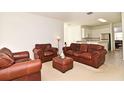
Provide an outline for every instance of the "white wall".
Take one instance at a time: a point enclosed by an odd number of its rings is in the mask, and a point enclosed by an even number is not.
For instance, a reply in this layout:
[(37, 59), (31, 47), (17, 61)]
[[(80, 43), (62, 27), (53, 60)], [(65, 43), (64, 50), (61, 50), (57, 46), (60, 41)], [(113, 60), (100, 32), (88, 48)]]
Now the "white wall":
[(28, 13), (0, 13), (0, 38), (1, 44), (0, 42), (0, 47), (6, 47), (10, 48), (13, 52), (19, 51), (23, 51), (25, 50), (29, 51), (32, 58), (33, 58), (33, 53), (32, 51), (35, 45), (35, 44), (40, 43), (38, 44), (45, 43), (50, 43), (55, 47), (57, 47), (57, 42), (56, 37), (59, 36), (61, 37), (60, 44), (61, 47), (59, 48), (62, 48), (64, 40), (64, 34), (63, 29), (64, 27), (63, 22), (62, 22), (58, 20), (52, 19), (45, 17)]
[(67, 42), (67, 45), (70, 45), (72, 42), (81, 41), (81, 26), (79, 25), (72, 25), (64, 24), (64, 42)]

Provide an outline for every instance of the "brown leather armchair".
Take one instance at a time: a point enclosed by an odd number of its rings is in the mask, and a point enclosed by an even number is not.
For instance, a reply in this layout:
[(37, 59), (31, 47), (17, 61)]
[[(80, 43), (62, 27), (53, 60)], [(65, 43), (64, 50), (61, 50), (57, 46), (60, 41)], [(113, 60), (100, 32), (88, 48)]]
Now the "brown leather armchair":
[(34, 49), (33, 50), (34, 54), (34, 58), (37, 59), (41, 59), (42, 62), (45, 62), (53, 60), (51, 59), (57, 56), (58, 49), (54, 47), (51, 46), (51, 44), (36, 44)]
[(29, 52), (27, 51), (13, 53), (7, 48), (3, 48), (1, 49), (0, 50), (0, 80), (5, 81), (5, 80), (9, 81), (11, 80), (22, 81), (41, 80), (41, 75), (40, 71), (42, 66), (41, 61), (39, 59), (35, 60), (31, 60), (29, 56)]

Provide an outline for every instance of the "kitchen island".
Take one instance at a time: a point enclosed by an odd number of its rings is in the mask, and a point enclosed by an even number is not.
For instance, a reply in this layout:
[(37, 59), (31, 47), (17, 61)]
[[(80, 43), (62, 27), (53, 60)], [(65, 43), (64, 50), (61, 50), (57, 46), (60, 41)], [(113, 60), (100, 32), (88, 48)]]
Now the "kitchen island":
[(108, 47), (109, 41), (107, 40), (102, 40), (94, 41), (90, 40), (92, 41), (78, 41), (75, 43), (86, 44), (96, 44), (104, 46), (104, 47), (108, 52)]

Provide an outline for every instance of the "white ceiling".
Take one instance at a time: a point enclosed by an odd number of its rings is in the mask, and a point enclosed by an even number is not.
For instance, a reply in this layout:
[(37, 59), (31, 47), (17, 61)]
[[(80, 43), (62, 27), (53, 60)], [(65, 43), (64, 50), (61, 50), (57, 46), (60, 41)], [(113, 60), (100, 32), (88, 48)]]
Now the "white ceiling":
[[(88, 16), (86, 12), (33, 12), (33, 14), (44, 16), (57, 19), (64, 21), (65, 23), (74, 24), (89, 25), (87, 26), (101, 25), (110, 23), (114, 23), (121, 22), (121, 13), (119, 12), (93, 12), (93, 14), (89, 15)], [(102, 18), (108, 21), (106, 22), (108, 23), (102, 23), (97, 20), (98, 18)]]

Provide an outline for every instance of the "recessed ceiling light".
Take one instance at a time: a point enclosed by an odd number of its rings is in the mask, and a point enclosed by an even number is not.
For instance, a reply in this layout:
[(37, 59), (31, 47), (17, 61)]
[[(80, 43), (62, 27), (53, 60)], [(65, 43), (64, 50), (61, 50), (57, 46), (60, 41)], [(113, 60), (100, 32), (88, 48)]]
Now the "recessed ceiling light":
[(106, 22), (108, 21), (102, 18), (99, 18), (98, 21), (102, 22)]

